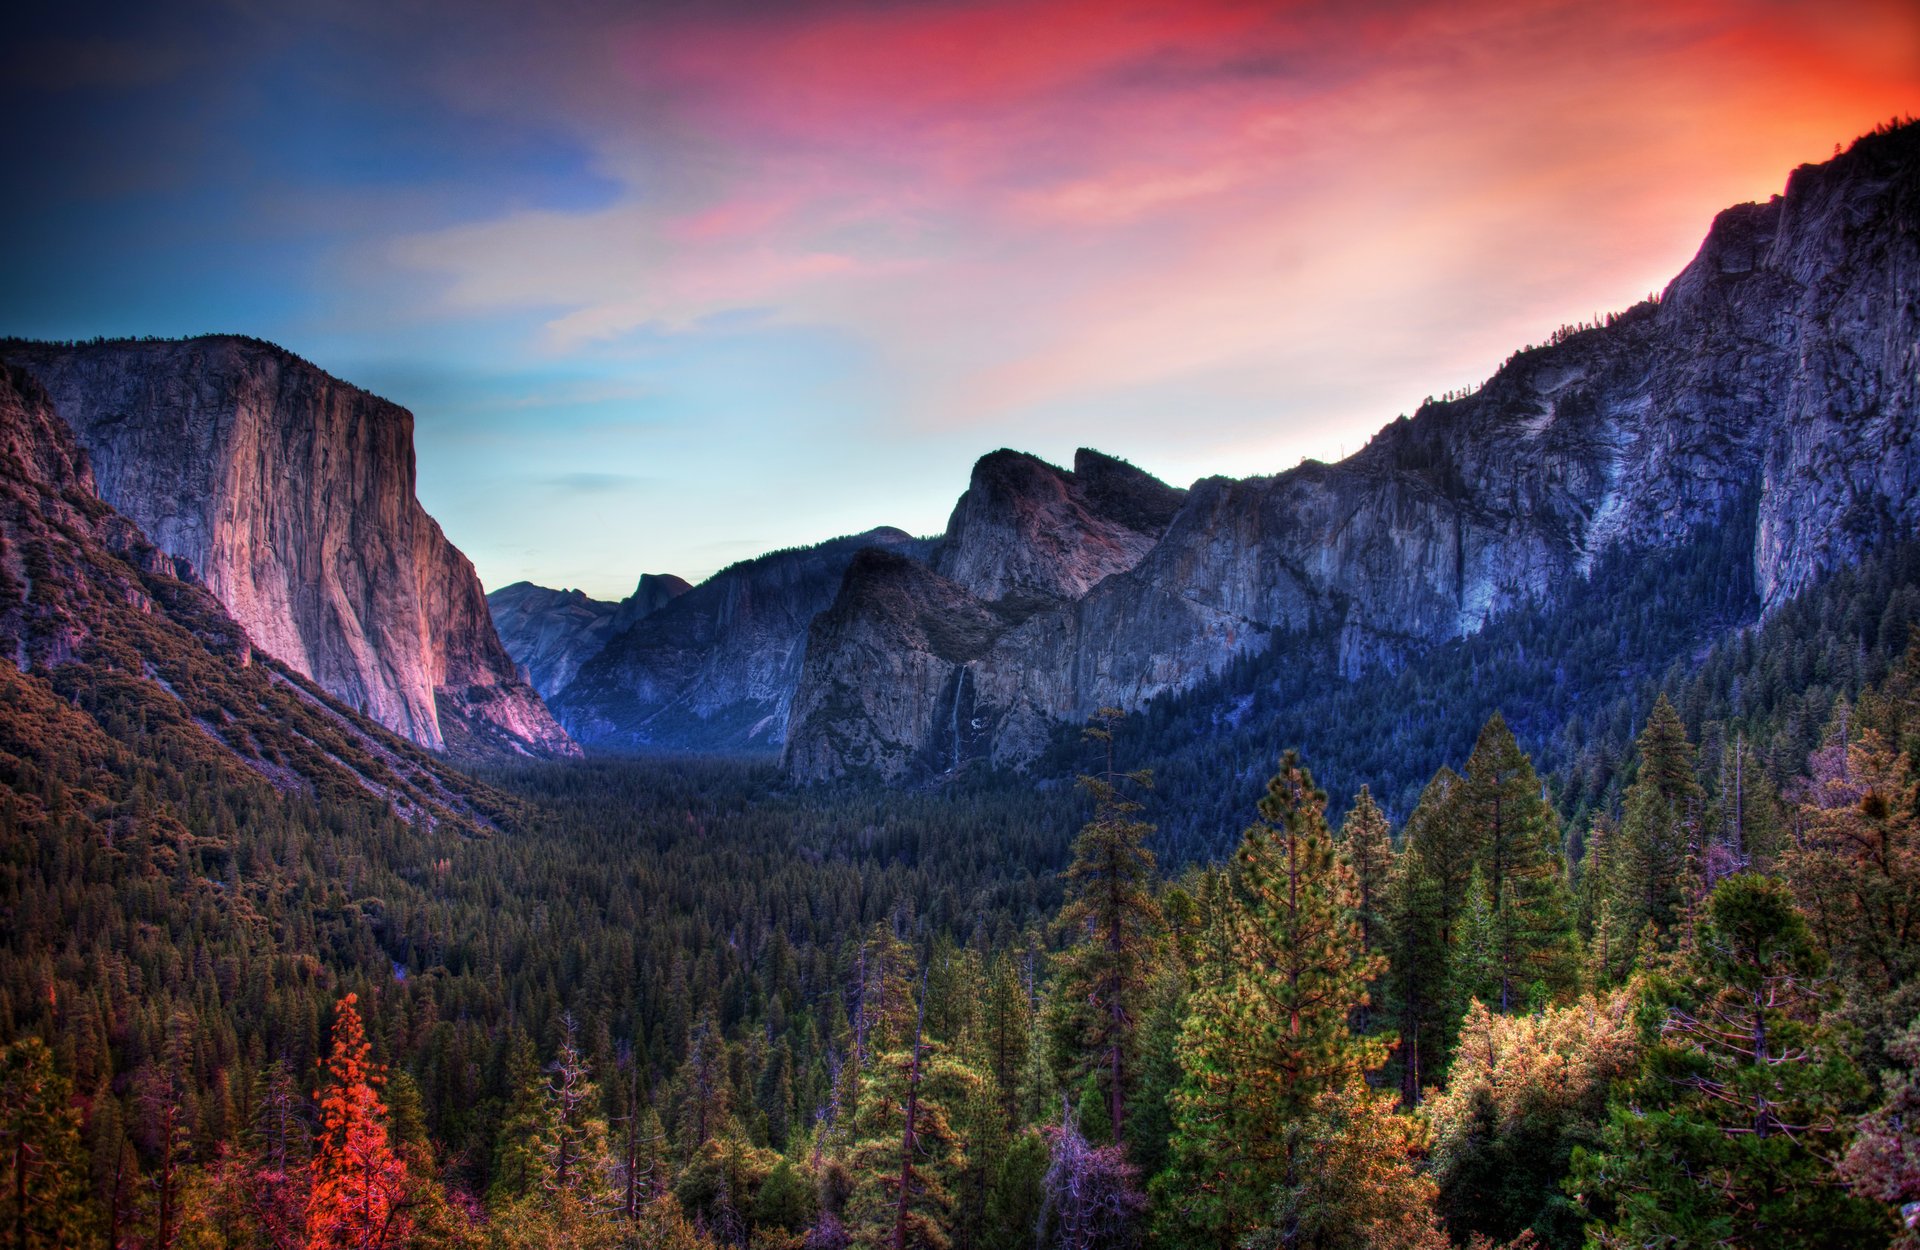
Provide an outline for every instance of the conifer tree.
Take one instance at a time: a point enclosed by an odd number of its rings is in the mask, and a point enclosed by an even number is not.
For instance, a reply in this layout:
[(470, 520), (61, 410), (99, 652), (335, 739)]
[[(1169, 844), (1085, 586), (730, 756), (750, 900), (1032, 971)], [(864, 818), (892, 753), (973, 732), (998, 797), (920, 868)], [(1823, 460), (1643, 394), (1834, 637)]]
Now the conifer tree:
[(540, 1186), (541, 1162), (547, 1152), (544, 1078), (532, 1039), (516, 1028), (507, 1039), (505, 1077), (510, 1099), (497, 1131), (489, 1194), (490, 1202), (497, 1203), (533, 1194)]
[(1169, 1169), (1157, 1180), (1163, 1232), (1170, 1244), (1230, 1247), (1261, 1224), (1272, 1187), (1294, 1167), (1303, 1142), (1287, 1128), (1308, 1118), (1320, 1095), (1381, 1062), (1384, 1046), (1352, 1035), (1349, 1022), (1381, 964), (1362, 951), (1354, 919), (1352, 877), (1336, 856), (1324, 816), (1325, 800), (1295, 752), (1288, 751), (1259, 806), (1260, 820), (1247, 830), (1235, 859), (1231, 941), (1236, 952), (1225, 975), (1201, 982), (1178, 1045), (1182, 1080), (1175, 1094)]
[(1501, 929), (1485, 876), (1477, 865), (1470, 880), (1465, 908), (1457, 925), (1456, 940), (1448, 959), (1449, 1021), (1465, 1016), (1471, 1002), (1491, 1003), (1498, 1009), (1497, 997), (1501, 984)]
[(71, 1086), (56, 1067), (53, 1054), (39, 1038), (31, 1035), (0, 1045), (0, 1167), (4, 1167), (4, 1192), (0, 1192), (0, 1235), (10, 1250), (47, 1250), (84, 1244), (94, 1231), (86, 1190), (87, 1168), (80, 1133), (80, 1114), (73, 1104)]
[(1638, 760), (1635, 778), (1627, 790), (1614, 867), (1614, 885), (1625, 934), (1635, 935), (1650, 926), (1660, 945), (1671, 946), (1673, 930), (1688, 899), (1688, 879), (1694, 866), (1704, 798), (1694, 772), (1694, 749), (1673, 704), (1661, 694), (1636, 742)]
[(1394, 863), (1394, 852), (1387, 818), (1373, 799), (1369, 787), (1362, 785), (1341, 826), (1339, 844), (1354, 881), (1356, 906), (1355, 917), (1359, 925), (1364, 948), (1370, 954), (1377, 953), (1384, 947), (1386, 936), (1382, 915), (1385, 907), (1388, 881)]
[(1624, 1100), (1614, 1104), (1598, 1150), (1575, 1152), (1570, 1187), (1602, 1221), (1592, 1237), (1602, 1246), (1761, 1246), (1781, 1248), (1884, 1245), (1894, 1229), (1886, 1210), (1849, 1194), (1835, 1168), (1848, 1143), (1849, 1114), (1867, 1089), (1830, 1021), (1833, 991), (1821, 978), (1825, 963), (1783, 882), (1739, 872), (1717, 885), (1678, 980), (1657, 980), (1651, 989), (1643, 1075)]
[(1817, 934), (1861, 998), (1881, 999), (1920, 975), (1920, 788), (1904, 755), (1889, 749), (1877, 731), (1869, 729), (1845, 749), (1846, 767), (1812, 783), (1799, 812), (1801, 832), (1781, 862)]
[(1151, 776), (1143, 771), (1119, 775), (1113, 765), (1113, 729), (1123, 713), (1103, 707), (1084, 734), (1106, 747), (1106, 769), (1101, 776), (1081, 776), (1079, 783), (1095, 802), (1095, 813), (1076, 839), (1073, 861), (1065, 873), (1066, 901), (1058, 921), (1070, 943), (1060, 962), (1060, 993), (1078, 1074), (1090, 1076), (1107, 1104), (1110, 1143), (1123, 1143), (1127, 1094), (1137, 1078), (1139, 1032), (1162, 918), (1153, 891), (1155, 860), (1143, 844), (1154, 827), (1134, 818), (1142, 805), (1122, 794), (1121, 784), (1151, 785)]
[[(1390, 881), (1395, 859), (1388, 821), (1373, 799), (1369, 787), (1362, 785), (1342, 825), (1338, 844), (1355, 884), (1355, 918), (1359, 925), (1363, 949), (1370, 955), (1384, 955), (1389, 941), (1386, 920)], [(1369, 985), (1369, 1005), (1356, 1012), (1355, 1028), (1362, 1033), (1373, 1031), (1374, 1005), (1382, 1000), (1382, 986), (1377, 982)]]
[(1444, 765), (1430, 778), (1405, 826), (1404, 847), (1418, 852), (1418, 863), (1433, 886), (1437, 937), (1442, 946), (1450, 949), (1454, 939), (1453, 927), (1465, 905), (1472, 871), (1482, 858), (1482, 829), (1467, 816), (1465, 800), (1466, 781)]
[(1451, 996), (1447, 949), (1443, 942), (1441, 890), (1433, 874), (1426, 870), (1420, 849), (1410, 844), (1398, 855), (1387, 886), (1388, 945), (1387, 1005), (1399, 1037), (1391, 1065), (1398, 1078), (1402, 1105), (1410, 1109), (1418, 1104), (1425, 1086), (1435, 1084), (1445, 1065)]
[(1496, 997), (1489, 1005), (1508, 1013), (1526, 1005), (1528, 987), (1538, 979), (1562, 987), (1570, 978), (1571, 919), (1566, 891), (1557, 818), (1544, 796), (1541, 782), (1501, 715), (1495, 711), (1481, 730), (1459, 791), (1460, 816), (1475, 828), (1476, 864), (1487, 893), (1493, 928), (1493, 956), (1496, 972)]
[(375, 1088), (384, 1081), (384, 1071), (373, 1064), (355, 994), (346, 994), (336, 1009), (331, 1049), (325, 1065), (329, 1083), (320, 1095), (320, 1135), (312, 1165), (313, 1183), (307, 1209), (307, 1250), (380, 1250), (407, 1245), (412, 1231), (406, 1200), (408, 1185), (406, 1165), (391, 1145), (385, 1118), (388, 1113)]
[(914, 1030), (899, 1049), (875, 1055), (855, 1126), (855, 1141), (846, 1163), (854, 1185), (846, 1206), (847, 1229), (855, 1245), (896, 1250), (946, 1250), (951, 1243), (950, 1218), (957, 1180), (967, 1164), (967, 1145), (952, 1122), (950, 1110), (978, 1097), (982, 1083), (977, 1073), (945, 1053), (945, 1047)]
[(1296, 1144), (1273, 1188), (1266, 1223), (1240, 1243), (1248, 1250), (1448, 1250), (1449, 1241), (1435, 1214), (1434, 1184), (1417, 1166), (1422, 1136), (1417, 1121), (1393, 1112), (1393, 1095), (1376, 1093), (1355, 1073), (1342, 1083), (1318, 1094), (1308, 1116), (1287, 1126), (1286, 1131)]

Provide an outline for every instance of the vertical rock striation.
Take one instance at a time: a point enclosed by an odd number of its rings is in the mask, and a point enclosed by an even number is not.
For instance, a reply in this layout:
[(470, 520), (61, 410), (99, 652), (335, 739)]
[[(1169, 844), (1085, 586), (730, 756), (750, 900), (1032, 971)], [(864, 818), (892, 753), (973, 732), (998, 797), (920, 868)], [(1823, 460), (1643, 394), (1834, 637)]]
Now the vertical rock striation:
[(268, 344), (230, 336), (181, 341), (106, 342), (87, 345), (7, 344), (4, 355), (36, 377), (89, 454), (102, 498), (137, 524), (163, 552), (186, 561), (259, 647), (372, 719), (425, 746), (462, 753), (576, 754), (576, 749), (514, 667), (495, 632), (473, 567), (417, 503), (411, 414)]

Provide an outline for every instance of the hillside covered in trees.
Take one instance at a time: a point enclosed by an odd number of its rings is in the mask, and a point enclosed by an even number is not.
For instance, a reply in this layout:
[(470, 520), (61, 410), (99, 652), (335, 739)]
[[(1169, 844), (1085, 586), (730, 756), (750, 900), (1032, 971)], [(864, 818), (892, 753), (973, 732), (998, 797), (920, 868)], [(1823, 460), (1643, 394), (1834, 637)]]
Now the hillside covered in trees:
[[(785, 790), (768, 763), (591, 761), (434, 773), (444, 804), (488, 819), (409, 819), (355, 787), (289, 790), (210, 756), (91, 651), (47, 676), (4, 667), (0, 1010), (0, 1235), (16, 1246), (926, 1247), (1857, 1246), (1913, 1244), (1905, 1210), (1920, 1198), (1912, 1066), (1920, 1055), (1920, 650), (1909, 641), (1912, 554), (1892, 547), (1683, 669), (1622, 674), (1579, 751), (1565, 738), (1530, 756), (1484, 681), (1472, 734), (1402, 807), (1396, 774), (1328, 799), (1313, 764), (1352, 755), (1364, 736), (1303, 740), (1267, 762), (1255, 799), (1198, 835), (1167, 836), (1208, 818), (1178, 790), (1204, 740), (1165, 752), (1177, 716), (1098, 717), (1071, 749), (1077, 789), (980, 775), (925, 791)], [(1490, 674), (1553, 639), (1570, 665), (1605, 649), (1525, 619), (1462, 647)]]

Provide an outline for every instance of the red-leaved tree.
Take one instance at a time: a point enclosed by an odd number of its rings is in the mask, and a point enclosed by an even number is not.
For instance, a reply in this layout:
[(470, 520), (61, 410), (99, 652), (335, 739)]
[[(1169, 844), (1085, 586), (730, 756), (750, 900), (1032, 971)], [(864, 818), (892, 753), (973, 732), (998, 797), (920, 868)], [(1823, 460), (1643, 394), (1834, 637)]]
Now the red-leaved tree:
[(412, 1229), (406, 1210), (407, 1172), (405, 1163), (392, 1148), (384, 1118), (387, 1111), (374, 1088), (383, 1080), (382, 1071), (370, 1063), (370, 1048), (352, 993), (340, 1002), (333, 1028), (331, 1053), (325, 1064), (330, 1080), (321, 1097), (321, 1121), (307, 1221), (307, 1250), (385, 1250), (407, 1244)]

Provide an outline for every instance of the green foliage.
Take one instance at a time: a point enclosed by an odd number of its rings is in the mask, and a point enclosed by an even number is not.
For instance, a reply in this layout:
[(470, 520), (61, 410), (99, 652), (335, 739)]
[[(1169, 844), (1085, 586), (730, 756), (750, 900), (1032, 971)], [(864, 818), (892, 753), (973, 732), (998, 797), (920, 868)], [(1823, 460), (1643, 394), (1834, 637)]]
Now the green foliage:
[(1246, 831), (1233, 868), (1234, 899), (1220, 917), (1225, 965), (1204, 976), (1193, 993), (1176, 1052), (1182, 1079), (1172, 1098), (1174, 1127), (1168, 1169), (1155, 1181), (1163, 1238), (1172, 1245), (1232, 1245), (1259, 1225), (1271, 1187), (1295, 1168), (1304, 1142), (1289, 1128), (1307, 1118), (1321, 1093), (1380, 1063), (1385, 1048), (1351, 1033), (1351, 1013), (1366, 1001), (1366, 983), (1380, 971), (1380, 961), (1363, 953), (1352, 914), (1354, 891), (1351, 875), (1337, 857), (1324, 818), (1325, 799), (1295, 753), (1287, 752), (1260, 805), (1260, 820)]
[(0, 1194), (0, 1231), (9, 1246), (27, 1250), (78, 1245), (93, 1233), (93, 1213), (85, 1199), (87, 1177), (80, 1133), (81, 1118), (68, 1082), (57, 1069), (52, 1053), (39, 1038), (29, 1036), (0, 1046), (0, 1165), (4, 1166), (4, 1192)]
[(1122, 795), (1120, 784), (1151, 785), (1146, 773), (1116, 774), (1112, 764), (1112, 727), (1121, 713), (1105, 708), (1088, 733), (1108, 745), (1108, 765), (1104, 776), (1083, 776), (1079, 783), (1095, 802), (1094, 816), (1080, 831), (1066, 875), (1066, 898), (1058, 923), (1068, 943), (1057, 964), (1062, 1009), (1056, 1020), (1067, 1031), (1066, 1047), (1073, 1058), (1067, 1080), (1089, 1077), (1108, 1110), (1108, 1142), (1124, 1142), (1126, 1104), (1139, 1079), (1139, 1033), (1151, 982), (1150, 971), (1159, 943), (1162, 916), (1154, 894), (1155, 861), (1143, 845), (1153, 826), (1134, 818), (1143, 805)]
[(1825, 964), (1783, 882), (1741, 872), (1722, 882), (1708, 900), (1704, 922), (1676, 977), (1656, 982), (1648, 992), (1644, 1072), (1624, 1098), (1615, 1103), (1598, 1149), (1576, 1151), (1570, 1187), (1602, 1221), (1593, 1234), (1599, 1245), (1839, 1247), (1884, 1244), (1894, 1231), (1888, 1212), (1848, 1194), (1835, 1169), (1866, 1087), (1829, 1019), (1833, 993), (1820, 978)]

